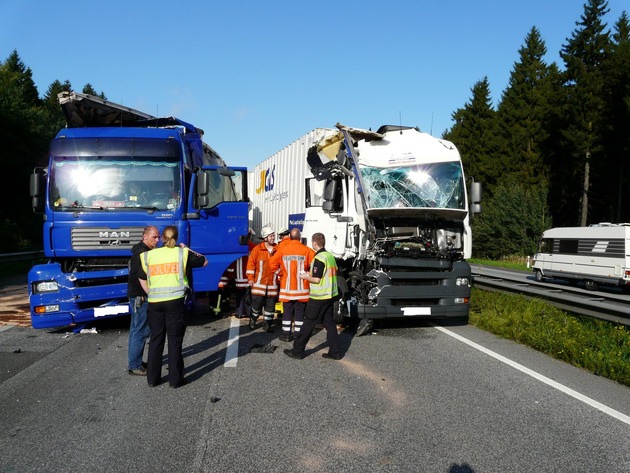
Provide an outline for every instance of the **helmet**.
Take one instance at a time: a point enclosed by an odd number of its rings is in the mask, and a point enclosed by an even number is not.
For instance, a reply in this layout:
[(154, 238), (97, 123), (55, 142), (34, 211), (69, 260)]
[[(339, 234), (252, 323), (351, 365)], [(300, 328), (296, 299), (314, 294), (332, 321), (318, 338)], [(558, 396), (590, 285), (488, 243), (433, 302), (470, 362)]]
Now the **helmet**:
[(282, 237), (282, 236), (290, 234), (289, 233), (289, 229), (287, 227), (284, 227), (278, 232), (278, 236)]
[(267, 226), (262, 227), (261, 232), (261, 236), (263, 239), (270, 235), (275, 233), (273, 229), (270, 225), (265, 225)]

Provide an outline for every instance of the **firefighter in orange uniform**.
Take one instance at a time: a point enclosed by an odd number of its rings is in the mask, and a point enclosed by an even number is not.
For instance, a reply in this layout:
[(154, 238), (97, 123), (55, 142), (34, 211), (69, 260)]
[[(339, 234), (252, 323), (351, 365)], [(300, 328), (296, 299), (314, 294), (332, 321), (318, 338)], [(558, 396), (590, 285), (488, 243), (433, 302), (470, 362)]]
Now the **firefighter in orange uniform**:
[[(309, 282), (299, 277), (300, 271), (308, 271), (315, 255), (315, 251), (301, 242), (301, 232), (297, 227), (290, 230), (290, 238), (280, 245), (270, 260), (270, 268), (279, 275), (279, 299), (283, 304), (282, 319), (282, 333), (279, 340), (289, 342), (293, 340), (293, 335), (297, 336), (304, 322), (304, 310), (309, 298)], [(294, 325), (292, 335), (291, 330), (292, 320)]]
[(275, 233), (271, 226), (267, 225), (261, 229), (262, 242), (253, 248), (248, 258), (246, 274), (251, 291), (251, 311), (249, 324), (249, 328), (253, 331), (256, 327), (256, 321), (262, 314), (263, 318), (263, 330), (269, 332), (273, 331), (271, 326), (275, 312), (275, 306), (278, 294), (278, 290), (276, 282), (277, 275), (270, 269), (269, 262), (276, 248), (275, 239)]

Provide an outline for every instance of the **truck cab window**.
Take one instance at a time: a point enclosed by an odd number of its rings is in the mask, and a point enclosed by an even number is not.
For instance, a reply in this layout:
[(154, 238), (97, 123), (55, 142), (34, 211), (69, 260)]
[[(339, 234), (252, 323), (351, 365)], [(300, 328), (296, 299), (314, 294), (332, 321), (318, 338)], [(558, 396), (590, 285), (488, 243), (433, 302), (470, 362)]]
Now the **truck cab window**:
[(418, 207), (465, 209), (464, 194), (464, 183), (461, 162), (447, 162), (391, 168), (380, 168), (368, 166), (361, 166), (360, 170), (370, 208)]

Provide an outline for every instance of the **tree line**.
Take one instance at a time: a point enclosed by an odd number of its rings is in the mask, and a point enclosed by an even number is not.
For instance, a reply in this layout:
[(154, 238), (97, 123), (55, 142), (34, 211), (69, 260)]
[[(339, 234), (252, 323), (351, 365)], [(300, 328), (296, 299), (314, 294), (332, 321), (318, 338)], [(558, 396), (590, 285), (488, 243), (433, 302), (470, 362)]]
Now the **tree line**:
[(609, 10), (607, 0), (589, 0), (584, 5), (583, 13), (559, 53), (564, 67), (545, 62), (546, 47), (537, 28), (532, 26), (519, 50), (519, 58), (512, 68), (508, 84), (495, 109), (490, 98), (490, 85), (486, 77), (474, 84), (470, 101), (452, 114), (454, 125), (442, 135), (454, 142), (460, 151), (467, 175), (484, 184), (484, 211), (472, 218), (474, 256), (494, 258), (533, 254), (542, 231), (552, 226), (582, 226), (603, 222), (630, 222), (630, 27), (625, 10), (610, 30), (605, 20)]
[[(42, 249), (42, 221), (33, 214), (29, 191), (29, 177), (35, 167), (47, 166), (49, 144), (59, 130), (65, 127), (65, 119), (57, 99), (58, 92), (74, 90), (69, 80), (62, 82), (56, 80), (50, 84), (42, 99), (32, 78), (32, 72), (20, 59), (18, 52), (14, 50), (4, 62), (0, 63), (0, 140), (2, 144), (2, 158), (7, 165), (5, 172), (0, 173), (0, 189), (17, 189), (15, 197), (0, 207), (0, 220), (6, 236), (0, 242), (0, 253), (16, 252)], [(82, 92), (106, 99), (103, 93), (99, 93), (88, 83), (83, 87)]]
[[(452, 114), (454, 125), (443, 133), (443, 137), (454, 142), (460, 151), (467, 176), (484, 184), (483, 212), (472, 217), (474, 256), (494, 259), (516, 255), (532, 255), (541, 232), (552, 226), (581, 226), (601, 222), (630, 222), (630, 69), (630, 23), (625, 10), (610, 29), (607, 23), (608, 4), (607, 0), (588, 0), (574, 30), (561, 48), (562, 69), (557, 63), (545, 63), (546, 47), (538, 29), (534, 25), (526, 36), (510, 75), (509, 82), (496, 107), (492, 104), (489, 81), (486, 76), (472, 86), (470, 100)], [(0, 136), (9, 172), (0, 173), (0, 185), (6, 189), (18, 187), (18, 198), (1, 206), (0, 221), (11, 237), (0, 240), (0, 253), (41, 248), (41, 221), (33, 216), (27, 183), (33, 168), (46, 165), (49, 142), (66, 123), (57, 100), (57, 93), (73, 90), (70, 81), (53, 81), (41, 98), (31, 73), (15, 49), (0, 66)], [(107, 99), (103, 92), (98, 93), (88, 82), (80, 91)]]

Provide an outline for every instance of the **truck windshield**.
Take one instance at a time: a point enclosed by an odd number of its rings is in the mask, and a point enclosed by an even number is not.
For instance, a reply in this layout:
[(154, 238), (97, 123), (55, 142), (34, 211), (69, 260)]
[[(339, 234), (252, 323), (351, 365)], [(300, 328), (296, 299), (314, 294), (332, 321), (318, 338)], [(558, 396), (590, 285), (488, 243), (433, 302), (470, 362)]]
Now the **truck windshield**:
[(463, 175), (462, 168), (459, 162), (446, 162), (393, 168), (380, 168), (365, 166), (359, 167), (369, 208), (419, 208), (423, 207), (453, 209), (465, 209)]
[[(60, 154), (53, 154), (50, 181), (50, 201), (54, 211), (74, 210), (74, 208), (120, 210), (132, 208), (146, 208), (160, 210), (173, 210), (179, 205), (180, 185), (179, 160), (172, 154), (180, 154), (179, 150), (171, 150), (167, 154), (152, 147), (153, 156), (138, 153), (136, 148), (133, 155), (106, 153), (95, 155), (86, 151), (85, 146), (64, 147), (68, 150), (55, 150)], [(119, 146), (115, 149), (120, 153), (123, 147)]]

